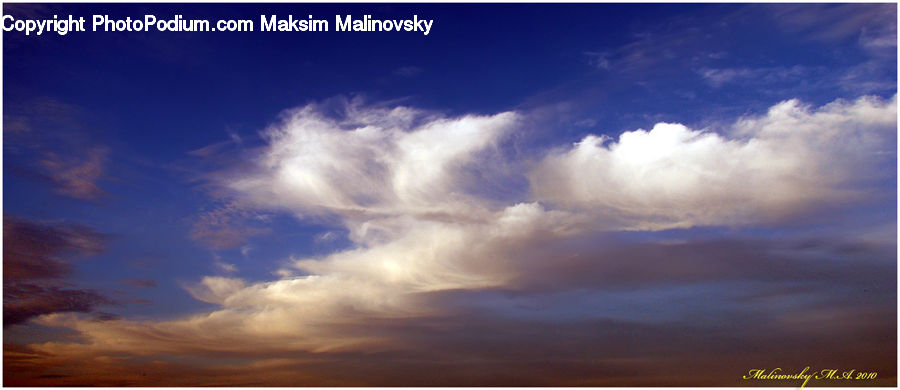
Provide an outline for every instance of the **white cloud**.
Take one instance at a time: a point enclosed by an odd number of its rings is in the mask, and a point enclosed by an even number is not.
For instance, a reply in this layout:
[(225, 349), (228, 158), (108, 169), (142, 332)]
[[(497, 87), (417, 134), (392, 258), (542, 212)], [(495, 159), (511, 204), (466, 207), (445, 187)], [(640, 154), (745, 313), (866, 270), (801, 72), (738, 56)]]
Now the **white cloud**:
[(240, 251), (243, 257), (247, 257), (249, 254), (254, 248), (253, 246), (248, 244), (249, 245), (245, 245), (241, 246)]
[(679, 124), (658, 123), (650, 131), (640, 130), (625, 132), (614, 142), (609, 137), (589, 135), (571, 148), (550, 153), (530, 176), (536, 199), (592, 212), (615, 229), (661, 229), (702, 225), (727, 225), (770, 221), (824, 202), (844, 201), (862, 195), (857, 185), (878, 175), (873, 164), (894, 153), (896, 120), (896, 97), (888, 101), (871, 98), (861, 98), (854, 102), (837, 101), (816, 110), (792, 100), (774, 105), (764, 117), (740, 119), (726, 134), (691, 129)]
[(285, 279), (251, 284), (238, 278), (208, 277), (186, 288), (195, 299), (222, 306), (213, 312), (170, 321), (144, 321), (116, 320), (99, 323), (72, 316), (44, 316), (41, 322), (47, 325), (70, 327), (83, 333), (87, 339), (84, 344), (47, 343), (32, 346), (39, 350), (78, 354), (126, 352), (141, 355), (164, 353), (223, 353), (246, 354), (249, 347), (256, 353), (302, 351), (313, 352), (393, 348), (378, 336), (370, 334), (364, 324), (372, 320), (406, 318), (445, 314), (443, 307), (434, 305), (423, 294), (437, 291), (474, 290), (502, 286), (515, 276), (517, 258), (538, 245), (542, 237), (567, 235), (574, 231), (571, 217), (562, 212), (546, 211), (539, 204), (522, 204), (511, 206), (494, 214), (491, 222), (466, 224), (453, 222), (404, 219), (384, 222), (383, 228), (391, 225), (391, 237), (382, 243), (339, 252), (322, 258), (294, 260), (290, 268), (305, 275), (282, 274)]
[(220, 306), (216, 311), (168, 321), (117, 320), (98, 322), (69, 315), (43, 316), (42, 323), (76, 329), (85, 339), (83, 343), (56, 342), (30, 346), (36, 350), (77, 357), (112, 353), (268, 356), (300, 351), (373, 351), (403, 347), (377, 331), (377, 322), (448, 314), (449, 308), (432, 299), (437, 292), (512, 287), (517, 280), (541, 278), (522, 274), (550, 267), (533, 263), (559, 261), (550, 250), (563, 239), (601, 229), (647, 229), (745, 223), (773, 218), (822, 202), (844, 200), (859, 195), (853, 188), (879, 173), (863, 171), (883, 152), (893, 153), (894, 142), (887, 142), (896, 127), (896, 102), (864, 98), (851, 103), (839, 101), (815, 110), (793, 100), (775, 105), (765, 116), (741, 119), (724, 135), (661, 123), (650, 131), (626, 131), (614, 142), (605, 137), (588, 136), (572, 148), (550, 152), (529, 174), (537, 202), (520, 202), (501, 207), (473, 188), (473, 165), (489, 165), (492, 148), (516, 122), (516, 113), (449, 118), (406, 108), (367, 108), (351, 102), (338, 119), (327, 116), (324, 107), (313, 105), (289, 112), (281, 123), (267, 130), (268, 145), (261, 153), (254, 171), (224, 176), (224, 184), (252, 206), (266, 210), (287, 210), (303, 218), (330, 215), (346, 230), (354, 246), (322, 257), (293, 259), (277, 273), (282, 279), (256, 283), (229, 277), (207, 277), (187, 289), (195, 298)]
[(769, 84), (787, 81), (799, 81), (803, 79), (804, 74), (808, 73), (812, 70), (799, 65), (791, 67), (744, 68), (705, 68), (698, 70), (698, 74), (705, 79), (707, 83), (716, 88), (723, 86), (725, 84), (739, 82), (751, 82), (757, 85), (761, 83)]
[(234, 264), (226, 263), (219, 261), (217, 261), (213, 264), (217, 267), (216, 268), (224, 272), (231, 273), (237, 272), (237, 268)]
[(318, 244), (322, 243), (331, 242), (339, 238), (339, 234), (334, 231), (328, 231), (323, 233), (317, 234), (314, 239), (314, 242)]
[(505, 113), (489, 116), (468, 116), (448, 118), (409, 108), (368, 108), (355, 101), (342, 107), (343, 113), (337, 118), (326, 116), (326, 106), (311, 105), (285, 113), (283, 122), (268, 129), (265, 134), (270, 144), (260, 157), (257, 171), (229, 181), (227, 185), (261, 207), (285, 209), (302, 216), (335, 213), (348, 217), (355, 215), (383, 215), (444, 213), (459, 214), (461, 210), (474, 211), (480, 202), (465, 191), (466, 178), (459, 171), (482, 158), (480, 154), (495, 144), (516, 121), (516, 114)]

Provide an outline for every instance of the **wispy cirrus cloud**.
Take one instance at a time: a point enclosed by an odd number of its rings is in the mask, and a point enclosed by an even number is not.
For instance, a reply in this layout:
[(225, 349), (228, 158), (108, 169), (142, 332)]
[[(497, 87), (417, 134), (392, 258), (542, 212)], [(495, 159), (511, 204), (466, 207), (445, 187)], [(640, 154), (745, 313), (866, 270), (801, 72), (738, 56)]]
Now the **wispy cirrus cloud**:
[(231, 201), (217, 206), (207, 211), (202, 212), (192, 217), (192, 223), (190, 233), (190, 238), (214, 250), (224, 250), (236, 248), (244, 244), (249, 237), (267, 233), (271, 230), (259, 222), (267, 220), (264, 214), (257, 213), (235, 201)]
[(4, 114), (3, 120), (4, 130), (15, 132), (31, 132), (44, 129), (49, 126), (54, 127), (68, 126), (78, 122), (82, 112), (77, 106), (47, 97), (40, 97), (28, 102), (23, 102), (11, 104)]
[(811, 39), (824, 41), (847, 40), (858, 40), (865, 46), (877, 46), (888, 45), (887, 40), (894, 36), (894, 48), (896, 44), (896, 5), (888, 4), (869, 4), (862, 6), (851, 4), (821, 4), (805, 6), (795, 5), (776, 6), (754, 5), (755, 10), (763, 10), (784, 28), (788, 29)]
[(784, 67), (764, 68), (703, 68), (697, 72), (713, 87), (721, 87), (727, 84), (736, 82), (741, 83), (749, 82), (758, 83), (765, 83), (769, 84), (794, 80), (798, 80), (810, 71), (810, 70), (798, 65), (788, 68)]
[(53, 192), (63, 196), (86, 201), (97, 201), (109, 195), (101, 186), (101, 182), (109, 178), (108, 171), (110, 164), (111, 149), (88, 140), (85, 135), (84, 122), (87, 115), (79, 106), (48, 97), (40, 97), (12, 104), (4, 111), (3, 126), (10, 131), (4, 134), (4, 149), (9, 154), (14, 173), (22, 174), (51, 183)]
[(56, 185), (56, 192), (63, 195), (82, 200), (96, 200), (108, 194), (99, 187), (98, 183), (103, 177), (105, 173), (104, 167), (107, 163), (108, 149), (101, 147), (92, 148), (83, 158), (63, 158), (52, 152), (46, 152), (44, 158), (39, 163), (52, 182)]

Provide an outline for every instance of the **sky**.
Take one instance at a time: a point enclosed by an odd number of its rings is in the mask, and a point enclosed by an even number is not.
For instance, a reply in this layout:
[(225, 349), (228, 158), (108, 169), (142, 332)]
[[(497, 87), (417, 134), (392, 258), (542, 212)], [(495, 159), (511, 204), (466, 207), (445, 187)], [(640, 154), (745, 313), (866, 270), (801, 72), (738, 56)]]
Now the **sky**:
[[(18, 19), (43, 19), (54, 15), (218, 19), (313, 16), (333, 22), (329, 32), (85, 32), (39, 35), (3, 32), (3, 371), (5, 385), (230, 386), (800, 386), (797, 380), (744, 380), (750, 370), (877, 372), (875, 379), (852, 381), (851, 386), (897, 386), (897, 4), (263, 4), (6, 4), (2, 12)], [(333, 32), (335, 14), (362, 18), (435, 20), (430, 32)]]

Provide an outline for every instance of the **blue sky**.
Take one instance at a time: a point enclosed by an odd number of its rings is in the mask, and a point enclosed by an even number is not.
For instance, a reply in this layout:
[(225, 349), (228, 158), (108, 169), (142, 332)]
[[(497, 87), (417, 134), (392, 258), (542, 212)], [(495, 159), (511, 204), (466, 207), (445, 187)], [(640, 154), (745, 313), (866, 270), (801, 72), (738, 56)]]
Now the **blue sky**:
[[(884, 385), (896, 384), (896, 4), (826, 4), (577, 4), (124, 5), (4, 4), (4, 13), (20, 19), (90, 14), (226, 19), (292, 14), (332, 20), (337, 15), (435, 19), (430, 35), (402, 32), (80, 33), (34, 36), (3, 33), (4, 253), (4, 350), (9, 384), (152, 384), (584, 385), (749, 385), (739, 379), (753, 363), (802, 369), (802, 364), (878, 369)], [(708, 378), (673, 377), (686, 363), (671, 360), (674, 351), (692, 354), (694, 365), (716, 367)], [(96, 363), (80, 375), (72, 365), (86, 359)], [(121, 367), (141, 369), (150, 376), (130, 377)], [(417, 372), (447, 366), (445, 377)], [(572, 333), (575, 345), (553, 332)], [(392, 373), (413, 373), (400, 383)], [(550, 361), (539, 373), (530, 365)], [(487, 368), (508, 374), (477, 374)], [(821, 340), (847, 340), (836, 347)], [(341, 380), (341, 364), (352, 373)], [(175, 380), (162, 372), (184, 373)]]

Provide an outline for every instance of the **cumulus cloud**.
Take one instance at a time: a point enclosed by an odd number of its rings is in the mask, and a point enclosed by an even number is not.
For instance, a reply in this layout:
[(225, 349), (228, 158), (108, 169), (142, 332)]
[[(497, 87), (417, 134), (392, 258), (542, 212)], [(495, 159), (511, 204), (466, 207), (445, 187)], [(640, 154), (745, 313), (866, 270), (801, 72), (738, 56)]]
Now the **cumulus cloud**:
[(893, 161), (896, 138), (896, 96), (888, 101), (865, 97), (852, 102), (837, 101), (817, 109), (792, 100), (774, 105), (765, 116), (743, 118), (723, 133), (691, 129), (681, 124), (659, 123), (650, 130), (627, 131), (614, 140), (606, 136), (589, 135), (570, 148), (551, 152), (531, 174), (532, 189), (538, 199), (581, 210), (589, 210), (619, 229), (662, 229), (709, 225), (736, 225), (777, 219), (823, 202), (849, 201), (861, 197), (871, 180), (886, 179), (887, 172), (878, 166)]
[(270, 144), (259, 158), (256, 172), (227, 182), (229, 187), (260, 207), (288, 210), (302, 216), (330, 213), (344, 215), (391, 215), (460, 214), (465, 210), (474, 212), (480, 202), (466, 188), (468, 178), (462, 174), (463, 168), (484, 167), (484, 155), (516, 122), (516, 114), (504, 113), (488, 116), (471, 115), (455, 118), (448, 118), (406, 107), (384, 108), (363, 107), (358, 100), (337, 107), (313, 104), (284, 113), (282, 122), (267, 129), (264, 135)]
[[(285, 383), (305, 377), (309, 383), (333, 383), (308, 370), (330, 358), (360, 359), (363, 366), (377, 360), (359, 356), (393, 356), (390, 367), (408, 367), (409, 355), (423, 358), (423, 367), (445, 366), (464, 357), (480, 356), (478, 366), (513, 367), (524, 374), (530, 365), (492, 352), (485, 344), (504, 350), (525, 340), (530, 363), (542, 365), (541, 357), (572, 358), (571, 340), (547, 336), (556, 318), (576, 318), (578, 323), (567, 328), (613, 371), (651, 372), (650, 367), (673, 367), (659, 356), (676, 354), (670, 348), (693, 346), (690, 337), (654, 350), (655, 332), (702, 334), (736, 314), (767, 325), (770, 312), (714, 312), (734, 308), (725, 300), (784, 293), (799, 305), (810, 287), (821, 294), (820, 280), (803, 271), (810, 253), (766, 245), (729, 243), (628, 246), (607, 237), (615, 231), (743, 224), (778, 219), (817, 205), (862, 199), (861, 190), (887, 173), (875, 170), (881, 160), (893, 161), (896, 102), (864, 97), (854, 102), (839, 101), (815, 110), (796, 101), (781, 102), (763, 116), (743, 118), (721, 134), (668, 123), (622, 134), (615, 143), (602, 136), (589, 136), (572, 147), (550, 152), (527, 172), (516, 173), (531, 178), (532, 197), (506, 203), (481, 189), (485, 183), (505, 179), (491, 165), (503, 159), (497, 148), (522, 117), (514, 113), (451, 117), (405, 107), (370, 107), (355, 101), (335, 105), (314, 104), (286, 112), (281, 121), (265, 130), (266, 146), (258, 150), (251, 169), (230, 170), (216, 177), (243, 208), (266, 212), (287, 211), (301, 219), (324, 219), (345, 231), (352, 246), (323, 256), (291, 258), (278, 273), (282, 279), (257, 283), (237, 277), (208, 276), (186, 288), (194, 298), (218, 306), (214, 311), (165, 321), (118, 319), (99, 322), (64, 313), (41, 316), (41, 324), (71, 328), (81, 335), (80, 343), (52, 342), (31, 345), (31, 358), (59, 364), (114, 355), (153, 358), (189, 355), (207, 359), (247, 359), (249, 364), (208, 375), (235, 375), (251, 365), (280, 376), (266, 383)], [(633, 294), (601, 296), (617, 302), (655, 302), (660, 293), (645, 286), (710, 284), (718, 280), (746, 281), (746, 293), (711, 301), (704, 326), (648, 324), (646, 319), (615, 319), (610, 305), (590, 314), (571, 309), (576, 303), (552, 302), (545, 308), (529, 297), (511, 311), (485, 310), (452, 298), (472, 294), (504, 294), (505, 302), (517, 302), (517, 297), (564, 292), (578, 303), (595, 290), (634, 290)], [(850, 304), (827, 308), (834, 295), (814, 303), (824, 314), (849, 325), (834, 331), (842, 335), (862, 334), (861, 328), (848, 322)], [(582, 372), (546, 371), (598, 384), (605, 376), (587, 368)], [(768, 346), (797, 335), (796, 324), (778, 324)], [(655, 359), (653, 364), (636, 364), (627, 351), (638, 346)], [(458, 385), (473, 366), (460, 363), (445, 384)], [(876, 316), (884, 313), (884, 302), (871, 302), (856, 310)], [(842, 257), (821, 272), (841, 275), (848, 263)], [(889, 276), (885, 262), (853, 263)], [(787, 276), (777, 279), (761, 267), (786, 265)], [(537, 322), (524, 321), (520, 313), (544, 310)], [(813, 254), (831, 260), (839, 250), (831, 248)], [(97, 362), (105, 370), (135, 362)], [(497, 383), (548, 384), (531, 375), (527, 380)], [(853, 288), (872, 280), (854, 273)], [(374, 375), (368, 383), (398, 384)], [(712, 362), (722, 355), (701, 349)], [(819, 345), (825, 335), (802, 345)], [(803, 285), (785, 291), (781, 283)], [(876, 279), (879, 289), (892, 281)], [(658, 264), (667, 253), (669, 264)], [(632, 335), (642, 342), (627, 342)]]

